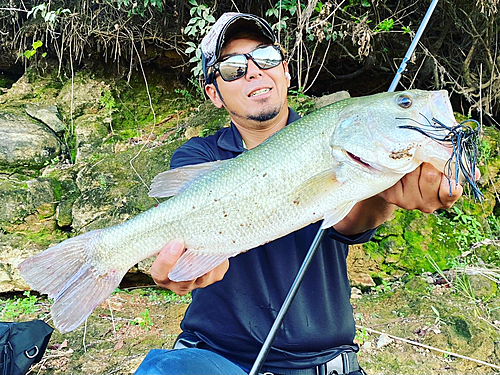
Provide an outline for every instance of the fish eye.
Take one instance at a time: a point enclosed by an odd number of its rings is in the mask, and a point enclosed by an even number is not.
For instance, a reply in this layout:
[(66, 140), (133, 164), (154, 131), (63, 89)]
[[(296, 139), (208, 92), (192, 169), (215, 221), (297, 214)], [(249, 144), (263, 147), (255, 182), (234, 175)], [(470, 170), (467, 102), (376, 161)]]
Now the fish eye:
[(412, 100), (411, 99), (408, 95), (404, 94), (402, 94), (397, 97), (396, 101), (399, 106), (405, 109), (410, 108), (412, 104)]

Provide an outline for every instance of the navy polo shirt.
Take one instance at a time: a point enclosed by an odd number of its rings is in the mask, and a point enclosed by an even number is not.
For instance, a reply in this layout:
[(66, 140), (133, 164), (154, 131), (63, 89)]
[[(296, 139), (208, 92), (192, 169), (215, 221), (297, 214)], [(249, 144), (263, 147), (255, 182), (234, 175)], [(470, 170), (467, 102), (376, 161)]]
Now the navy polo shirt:
[[(181, 337), (204, 341), (202, 347), (216, 352), (246, 368), (251, 368), (319, 228), (321, 223), (315, 223), (281, 238), (231, 258), (229, 269), (222, 281), (192, 292), (193, 299), (181, 324)], [(346, 259), (349, 245), (369, 241), (375, 231), (368, 231), (357, 236), (345, 237), (331, 228), (322, 241), (269, 353), (263, 369), (270, 372), (274, 368), (308, 368), (327, 362), (345, 350), (359, 350), (353, 342), (355, 334), (355, 326), (350, 298), (350, 287), (347, 275)], [(232, 123), (229, 128), (223, 128), (212, 136), (190, 139), (173, 154), (171, 168), (206, 162), (233, 158), (245, 151), (241, 135)], [(287, 125), (301, 117), (290, 108)]]

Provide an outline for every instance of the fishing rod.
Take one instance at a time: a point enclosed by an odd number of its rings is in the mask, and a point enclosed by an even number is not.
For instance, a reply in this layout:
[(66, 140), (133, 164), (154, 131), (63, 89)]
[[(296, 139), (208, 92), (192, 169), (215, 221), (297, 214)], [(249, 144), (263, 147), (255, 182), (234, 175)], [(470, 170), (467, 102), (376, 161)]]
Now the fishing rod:
[[(319, 245), (325, 234), (326, 230), (320, 228), (317, 233), (294, 280), (273, 324), (248, 375), (258, 375), (259, 372), (270, 350), (276, 336), (299, 288)], [(430, 5), (421, 23), (409, 48), (399, 67), (395, 76), (387, 92), (394, 92), (400, 80), (402, 73), (405, 71), (407, 63), (410, 59), (419, 41), (439, 0), (433, 0)]]

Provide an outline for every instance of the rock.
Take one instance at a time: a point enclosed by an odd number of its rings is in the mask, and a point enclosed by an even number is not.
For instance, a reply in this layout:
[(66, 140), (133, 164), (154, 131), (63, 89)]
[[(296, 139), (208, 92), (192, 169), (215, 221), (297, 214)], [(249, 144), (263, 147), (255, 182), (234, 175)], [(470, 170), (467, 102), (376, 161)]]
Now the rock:
[(76, 155), (76, 162), (83, 162), (87, 160), (89, 156), (96, 152), (96, 151), (102, 143), (104, 138), (108, 135), (108, 130), (101, 116), (94, 114), (86, 114), (75, 119), (74, 124), (75, 131), (77, 152)]
[(101, 103), (102, 93), (110, 88), (102, 82), (99, 82), (90, 78), (83, 73), (77, 73), (73, 83), (70, 80), (64, 85), (56, 99), (58, 108), (60, 108), (64, 118), (75, 118), (87, 113), (97, 113), (100, 108), (104, 105)]
[(30, 290), (29, 286), (24, 281), (21, 277), (17, 267), (22, 260), (33, 254), (31, 252), (11, 246), (4, 235), (0, 235), (0, 293), (25, 290)]
[(388, 334), (382, 333), (384, 334), (381, 334), (377, 342), (377, 346), (376, 344), (377, 349), (381, 349), (383, 347), (388, 345), (394, 341), (394, 340), (387, 335)]
[(498, 287), (496, 282), (480, 274), (475, 275), (467, 275), (469, 281), (470, 287), (476, 297), (486, 301), (497, 295)]
[(357, 299), (362, 298), (362, 291), (359, 289), (355, 287), (352, 287), (351, 290), (351, 299)]
[(15, 82), (5, 95), (0, 96), (0, 104), (7, 103), (11, 103), (12, 101), (16, 101), (25, 97), (33, 93), (33, 87), (29, 81), (29, 78), (24, 74), (19, 80)]
[(56, 206), (61, 195), (61, 183), (52, 178), (42, 177), (24, 180), (20, 174), (16, 177), (0, 179), (0, 230), (0, 292), (7, 292), (29, 289), (21, 278), (16, 266), (24, 259), (67, 237), (67, 234), (57, 230), (55, 218)]
[(31, 212), (31, 208), (27, 198), (28, 192), (27, 183), (8, 180), (0, 180), (0, 207), (3, 207), (0, 211), (0, 223), (6, 223), (18, 221), (25, 217)]
[(59, 140), (54, 133), (49, 130), (43, 125), (30, 117), (21, 111), (13, 109), (8, 111), (0, 111), (0, 168), (4, 168), (8, 170), (29, 168), (40, 169), (61, 153), (61, 149)]
[(51, 216), (55, 214), (56, 206), (56, 199), (54, 194), (55, 186), (56, 182), (50, 179), (42, 178), (37, 178), (39, 179), (34, 179), (27, 182), (29, 194), (28, 196), (30, 204), (41, 218), (46, 218)]
[(72, 223), (72, 209), (74, 201), (64, 199), (66, 200), (61, 200), (61, 202), (57, 205), (56, 210), (56, 217), (57, 225), (60, 227), (66, 227), (71, 225)]
[(25, 218), (30, 215), (35, 214), (42, 218), (46, 218), (51, 216), (55, 213), (56, 201), (54, 193), (54, 186), (55, 182), (49, 179), (41, 178), (25, 181), (17, 181), (8, 179), (0, 180), (0, 205), (3, 209), (0, 212), (0, 225), (3, 223), (11, 223), (13, 224), (23, 222)]
[(30, 104), (25, 105), (25, 110), (27, 114), (35, 119), (40, 121), (46, 125), (52, 130), (59, 135), (63, 133), (66, 129), (65, 125), (62, 121), (61, 117), (56, 106), (52, 105)]
[[(174, 150), (179, 146), (180, 142), (151, 149), (144, 149), (140, 152), (142, 145), (137, 145), (133, 148), (114, 154), (110, 153), (97, 162), (80, 168), (76, 182), (81, 194), (76, 200), (72, 208), (73, 221), (72, 226), (76, 232), (99, 228), (103, 228), (121, 223), (154, 206), (158, 201), (148, 197), (148, 185), (154, 176), (168, 168), (168, 163)], [(129, 161), (139, 154), (134, 160), (135, 172)], [(135, 171), (139, 174), (146, 184), (141, 181)]]
[(323, 96), (316, 99), (314, 105), (315, 109), (318, 109), (330, 104), (334, 103), (338, 101), (350, 98), (350, 94), (346, 91), (340, 91), (332, 94), (326, 95)]
[(200, 125), (201, 126), (192, 127), (188, 127), (186, 130), (184, 135), (186, 139), (189, 139), (195, 137), (199, 137), (203, 129), (204, 128)]
[(351, 245), (349, 248), (349, 253), (347, 259), (348, 274), (352, 286), (356, 286), (364, 289), (375, 286), (376, 284), (370, 274), (372, 272), (378, 272), (375, 261), (365, 252), (362, 245)]

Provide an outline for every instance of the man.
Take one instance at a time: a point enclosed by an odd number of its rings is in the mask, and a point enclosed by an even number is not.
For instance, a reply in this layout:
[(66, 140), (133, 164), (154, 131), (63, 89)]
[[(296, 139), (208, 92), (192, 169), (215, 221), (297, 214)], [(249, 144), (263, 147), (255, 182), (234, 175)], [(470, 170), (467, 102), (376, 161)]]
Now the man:
[[(184, 250), (182, 239), (172, 241), (159, 254), (151, 269), (151, 274), (158, 285), (182, 295), (193, 290), (193, 299), (181, 325), (182, 331), (174, 350), (152, 350), (135, 374), (245, 374), (250, 370), (320, 224), (316, 223), (279, 239), (232, 258), (197, 280), (176, 283), (168, 280), (168, 274)], [(461, 196), (462, 188), (452, 183), (452, 196), (449, 195), (449, 182), (441, 173), (425, 163), (392, 187), (379, 195), (358, 203), (344, 219), (329, 230), (315, 256), (263, 367), (262, 372), (287, 375), (328, 374), (363, 374), (356, 358), (357, 346), (353, 342), (355, 331), (346, 266), (348, 245), (368, 241), (378, 226), (389, 218), (396, 206), (428, 212), (449, 207)], [(300, 117), (287, 106), (287, 90), (290, 84), (287, 64), (268, 23), (260, 18), (249, 14), (226, 13), (216, 23), (201, 43), (203, 69), (206, 81), (205, 91), (215, 106), (225, 108), (231, 116), (231, 127), (222, 129), (212, 136), (191, 139), (173, 154), (171, 168), (192, 164), (232, 158), (258, 145), (273, 134)]]

